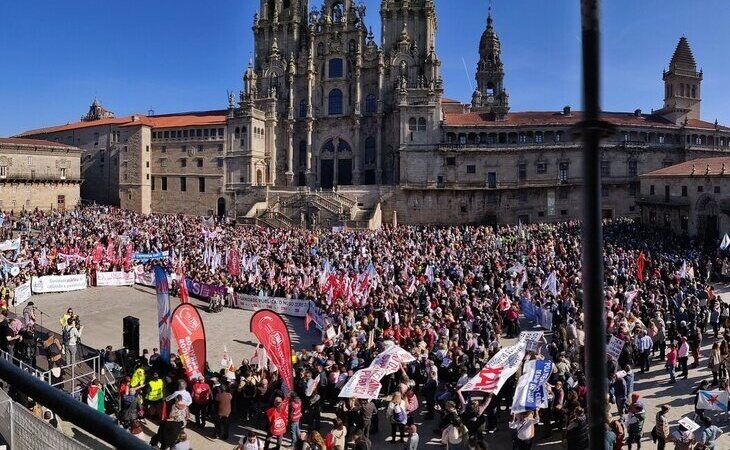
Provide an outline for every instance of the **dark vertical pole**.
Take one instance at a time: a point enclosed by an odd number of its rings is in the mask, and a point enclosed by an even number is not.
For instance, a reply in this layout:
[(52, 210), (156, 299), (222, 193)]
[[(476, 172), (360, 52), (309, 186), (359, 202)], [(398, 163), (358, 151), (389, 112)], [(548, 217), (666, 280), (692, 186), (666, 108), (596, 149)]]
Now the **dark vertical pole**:
[(582, 37), (584, 122), (582, 123), (584, 172), (583, 268), (582, 270), (584, 295), (583, 301), (585, 320), (585, 354), (588, 395), (587, 409), (590, 431), (590, 449), (604, 448), (606, 428), (605, 429), (606, 415), (605, 328), (603, 298), (603, 251), (600, 190), (601, 186), (599, 165), (600, 149), (600, 140), (606, 128), (600, 121), (600, 54), (599, 0), (581, 0), (582, 12)]

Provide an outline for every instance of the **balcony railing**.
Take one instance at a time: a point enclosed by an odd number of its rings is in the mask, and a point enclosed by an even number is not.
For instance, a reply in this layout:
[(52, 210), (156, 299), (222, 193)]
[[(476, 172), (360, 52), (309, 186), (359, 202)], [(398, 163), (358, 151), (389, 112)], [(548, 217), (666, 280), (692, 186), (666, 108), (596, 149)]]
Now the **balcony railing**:
[(668, 198), (664, 195), (642, 195), (637, 202), (640, 204), (653, 205), (657, 206), (676, 207), (689, 207), (691, 203), (689, 197), (675, 196), (669, 196)]
[(82, 178), (72, 176), (57, 174), (50, 174), (31, 172), (26, 172), (10, 171), (5, 175), (0, 175), (0, 182), (15, 182), (13, 181), (22, 182), (20, 181), (29, 182), (62, 182), (71, 183), (80, 182)]

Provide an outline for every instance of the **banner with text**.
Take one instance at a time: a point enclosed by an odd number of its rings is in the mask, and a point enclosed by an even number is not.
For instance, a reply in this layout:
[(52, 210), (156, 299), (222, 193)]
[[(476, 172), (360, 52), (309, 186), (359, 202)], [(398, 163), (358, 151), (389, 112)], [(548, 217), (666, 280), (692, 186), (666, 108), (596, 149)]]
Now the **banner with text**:
[(165, 259), (170, 255), (168, 251), (163, 252), (149, 253), (134, 253), (133, 258), (134, 261), (146, 262), (154, 260)]
[(135, 280), (135, 273), (133, 272), (113, 271), (115, 272), (96, 272), (96, 286), (130, 286), (134, 284)]
[(205, 332), (202, 320), (195, 306), (189, 303), (185, 303), (178, 306), (172, 313), (171, 329), (178, 346), (178, 353), (183, 363), (188, 380), (193, 380), (204, 375), (205, 371), (206, 355), (206, 343)]
[(87, 285), (87, 278), (85, 274), (77, 274), (75, 275), (43, 276), (41, 277), (32, 277), (31, 282), (31, 288), (33, 293), (40, 293), (63, 292), (86, 289)]
[(373, 368), (366, 368), (358, 371), (348, 380), (341, 390), (339, 396), (341, 398), (376, 399), (377, 399), (382, 388), (381, 380), (386, 374), (385, 369)]
[(271, 310), (260, 310), (253, 315), (250, 322), (250, 330), (257, 338), (266, 352), (269, 359), (277, 368), (282, 380), (286, 386), (287, 392), (293, 390), (292, 350), (290, 337), (288, 329), (284, 321), (278, 314)]
[(511, 413), (519, 413), (547, 407), (548, 403), (548, 398), (546, 384), (552, 372), (553, 368), (552, 360), (532, 360), (525, 363), (523, 375), (519, 379), (515, 392), (511, 409)]
[(14, 303), (16, 306), (21, 304), (30, 299), (32, 294), (31, 291), (31, 282), (29, 281), (25, 283), (18, 286), (14, 289)]
[(459, 391), (464, 392), (475, 391), (487, 393), (498, 393), (509, 378), (516, 373), (525, 356), (527, 348), (527, 341), (521, 340), (516, 344), (502, 349), (490, 359), (484, 368), (474, 377), (467, 382)]

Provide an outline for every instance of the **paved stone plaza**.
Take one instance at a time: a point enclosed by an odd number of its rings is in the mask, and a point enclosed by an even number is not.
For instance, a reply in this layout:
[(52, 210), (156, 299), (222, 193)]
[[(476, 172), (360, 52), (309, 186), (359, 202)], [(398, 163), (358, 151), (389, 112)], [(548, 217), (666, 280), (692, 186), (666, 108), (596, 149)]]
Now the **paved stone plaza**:
[[(120, 287), (116, 288), (93, 288), (82, 291), (34, 296), (32, 300), (43, 313), (43, 325), (53, 330), (60, 329), (59, 317), (70, 306), (80, 315), (84, 328), (82, 341), (93, 348), (102, 348), (109, 344), (119, 349), (122, 342), (122, 318), (131, 315), (140, 319), (140, 347), (151, 349), (157, 346), (157, 312), (153, 289)], [(673, 426), (680, 417), (693, 415), (693, 397), (689, 394), (701, 380), (711, 378), (711, 373), (706, 367), (708, 350), (714, 340), (705, 334), (700, 368), (690, 370), (689, 380), (678, 379), (676, 385), (669, 385), (663, 362), (653, 360), (650, 374), (636, 374), (635, 390), (642, 394), (647, 413), (647, 420), (644, 429), (643, 449), (655, 449), (650, 436), (658, 406), (668, 402), (672, 407), (669, 415)], [(201, 313), (206, 329), (208, 348), (208, 360), (213, 370), (219, 369), (224, 344), (235, 361), (251, 357), (255, 347), (255, 338), (249, 330), (250, 311), (227, 309), (218, 314), (209, 314), (203, 306)], [(258, 429), (257, 424), (241, 424), (234, 418), (231, 429), (231, 437), (228, 443), (212, 439), (213, 428), (210, 424), (202, 432), (194, 426), (187, 426), (193, 449), (229, 449), (248, 428)], [(290, 327), (294, 349), (309, 347), (319, 338), (319, 333), (313, 330), (306, 334), (302, 318), (285, 318)], [(490, 449), (499, 450), (511, 449), (511, 436), (505, 424), (508, 414), (505, 410), (500, 417), (500, 431), (489, 437)], [(439, 448), (432, 430), (438, 425), (436, 421), (423, 422), (421, 417), (416, 419), (421, 437), (420, 449)], [(398, 448), (386, 442), (390, 427), (381, 411), (380, 435), (373, 437), (374, 448)], [(556, 432), (549, 438), (544, 438), (536, 445), (537, 449), (560, 449), (562, 436)], [(71, 424), (63, 423), (64, 431), (92, 444), (92, 448), (109, 448), (93, 443)], [(724, 434), (718, 441), (718, 449), (730, 448), (730, 437)], [(717, 424), (726, 432), (730, 431), (725, 418)], [(148, 421), (148, 433), (152, 434), (156, 426)], [(722, 286), (719, 293), (730, 292), (727, 286)], [(707, 416), (721, 418), (717, 413), (711, 412)], [(178, 299), (172, 298), (172, 307), (177, 306)], [(615, 405), (611, 405), (611, 412), (615, 413)], [(194, 300), (195, 305), (203, 305)]]

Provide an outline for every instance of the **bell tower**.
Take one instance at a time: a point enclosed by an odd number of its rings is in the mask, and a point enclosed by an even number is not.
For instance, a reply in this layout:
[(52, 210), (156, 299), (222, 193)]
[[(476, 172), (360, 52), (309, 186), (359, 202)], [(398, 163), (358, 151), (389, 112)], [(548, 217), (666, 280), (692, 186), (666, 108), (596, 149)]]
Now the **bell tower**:
[(677, 124), (682, 123), (686, 119), (700, 119), (701, 87), (703, 72), (697, 70), (697, 66), (692, 52), (686, 37), (682, 36), (679, 41), (669, 64), (669, 70), (663, 72), (663, 78), (665, 85), (664, 105), (660, 113)]
[(254, 17), (253, 29), (255, 41), (255, 61), (265, 61), (273, 48), (286, 57), (293, 54), (297, 58), (306, 38), (308, 11), (308, 0), (260, 0), (260, 10)]
[(480, 58), (477, 67), (476, 77), (477, 87), (472, 97), (472, 110), (489, 113), (493, 115), (494, 120), (503, 120), (509, 110), (509, 96), (504, 87), (504, 68), (501, 58), (501, 45), (500, 40), (494, 28), (492, 14), (490, 6), (487, 19), (487, 26), (481, 37), (479, 51)]

